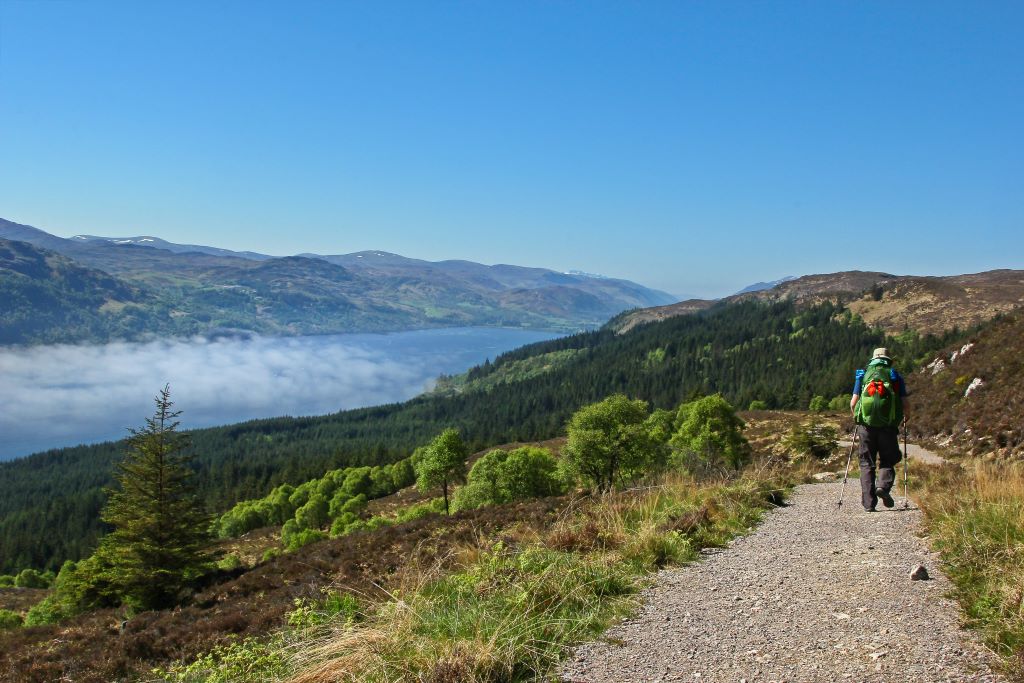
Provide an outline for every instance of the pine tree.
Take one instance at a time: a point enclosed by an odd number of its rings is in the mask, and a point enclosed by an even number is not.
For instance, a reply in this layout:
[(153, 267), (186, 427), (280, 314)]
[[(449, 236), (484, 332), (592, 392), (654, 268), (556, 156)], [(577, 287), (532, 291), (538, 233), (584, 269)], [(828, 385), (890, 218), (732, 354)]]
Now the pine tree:
[(113, 531), (102, 539), (98, 554), (110, 568), (110, 578), (127, 603), (146, 609), (168, 608), (178, 602), (190, 583), (212, 566), (212, 558), (206, 549), (210, 539), (208, 531), (210, 520), (195, 496), (188, 454), (189, 442), (186, 436), (177, 432), (179, 411), (172, 410), (173, 404), (169, 397), (169, 387), (165, 386), (155, 399), (156, 409), (142, 430), (130, 429), (126, 458), (117, 466), (116, 487), (107, 491), (109, 498), (102, 512), (102, 520), (114, 527)]

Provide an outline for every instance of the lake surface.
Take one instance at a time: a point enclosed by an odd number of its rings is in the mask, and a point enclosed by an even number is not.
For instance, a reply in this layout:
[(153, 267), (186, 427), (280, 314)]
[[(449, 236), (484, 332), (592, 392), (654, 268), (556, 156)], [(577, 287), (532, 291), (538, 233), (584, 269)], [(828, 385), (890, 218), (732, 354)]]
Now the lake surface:
[(204, 340), (200, 339), (76, 346), (66, 345), (0, 349), (0, 461), (45, 449), (122, 438), (128, 427), (140, 428), (153, 411), (153, 398), (166, 383), (170, 385), (172, 399), (181, 411), (182, 428), (204, 427), (264, 417), (326, 414), (346, 409), (406, 400), (426, 390), (440, 374), (455, 374), (518, 346), (559, 336), (548, 332), (493, 328), (458, 328), (383, 334), (358, 334), (299, 337)]

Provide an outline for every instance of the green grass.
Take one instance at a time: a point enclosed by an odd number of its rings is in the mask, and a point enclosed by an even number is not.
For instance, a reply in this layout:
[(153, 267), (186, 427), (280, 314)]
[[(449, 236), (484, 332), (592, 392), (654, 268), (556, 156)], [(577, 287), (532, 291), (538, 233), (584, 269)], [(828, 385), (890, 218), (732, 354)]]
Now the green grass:
[(701, 548), (721, 545), (754, 527), (764, 512), (779, 503), (798, 476), (792, 471), (749, 469), (739, 478), (702, 482), (680, 473), (667, 473), (639, 489), (580, 499), (567, 507), (560, 518), (542, 527), (519, 526), (502, 534), (506, 541), (483, 537), (428, 565), (411, 564), (403, 568), (385, 600), (370, 607), (361, 606), (349, 596), (327, 596), (322, 602), (297, 602), (285, 629), (267, 638), (233, 641), (195, 660), (153, 672), (163, 680), (175, 683), (358, 681), (368, 683), (395, 683), (402, 681), (514, 682), (548, 678), (572, 646), (592, 639), (635, 610), (640, 590), (649, 584), (654, 570), (695, 560)]
[(978, 462), (966, 470), (955, 465), (918, 468), (919, 482), (923, 485), (920, 501), (934, 545), (941, 554), (944, 568), (956, 587), (956, 594), (967, 616), (969, 626), (979, 631), (988, 645), (1004, 657), (1010, 670), (1024, 679), (1024, 465), (997, 465)]
[(457, 571), (443, 574), (436, 566), (411, 570), (393, 597), (364, 626), (342, 628), (315, 646), (297, 654), (295, 683), (310, 683), (323, 680), (386, 683), (408, 680), (485, 682), (532, 680), (549, 675), (570, 646), (595, 637), (635, 608), (637, 595), (657, 568), (692, 561), (703, 546), (720, 545), (755, 524), (763, 512), (781, 500), (781, 493), (791, 482), (775, 474), (753, 472), (737, 480), (702, 485), (685, 476), (672, 475), (645, 489), (601, 497), (586, 503), (548, 529), (530, 531), (515, 547), (499, 543), (464, 548)]

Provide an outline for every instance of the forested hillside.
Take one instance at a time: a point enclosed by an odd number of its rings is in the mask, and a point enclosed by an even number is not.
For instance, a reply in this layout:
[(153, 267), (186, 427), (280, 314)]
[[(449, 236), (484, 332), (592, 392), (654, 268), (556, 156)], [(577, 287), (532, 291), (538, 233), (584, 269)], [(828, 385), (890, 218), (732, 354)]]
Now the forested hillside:
[[(887, 343), (903, 367), (911, 367), (947, 341), (908, 333), (899, 339), (887, 338), (830, 303), (800, 310), (791, 302), (721, 305), (698, 315), (673, 318), (620, 335), (606, 329), (527, 346), (470, 371), (460, 387), (444, 395), (427, 395), (399, 404), (348, 411), (320, 417), (266, 419), (192, 432), (201, 492), (213, 511), (222, 511), (238, 500), (262, 496), (279, 483), (301, 483), (332, 468), (390, 463), (405, 457), (445, 426), (458, 425), (474, 451), (497, 443), (543, 439), (559, 434), (569, 416), (581, 406), (618, 392), (647, 400), (655, 407), (673, 406), (696, 395), (720, 392), (735, 405), (745, 406), (758, 399), (772, 407), (805, 409), (813, 395), (831, 396), (849, 391), (852, 374), (875, 346)], [(92, 547), (100, 530), (97, 512), (120, 445), (109, 443), (50, 451), (0, 465), (0, 572), (25, 567), (57, 567), (63, 559), (77, 557)], [(542, 357), (560, 359), (529, 372), (520, 371)]]
[(158, 312), (158, 299), (146, 290), (99, 270), (85, 267), (56, 253), (34, 247), (28, 243), (0, 239), (0, 345), (18, 343), (44, 338), (53, 343), (77, 341), (83, 339), (139, 336), (144, 330), (162, 334), (188, 332), (187, 328), (180, 326), (172, 319)]

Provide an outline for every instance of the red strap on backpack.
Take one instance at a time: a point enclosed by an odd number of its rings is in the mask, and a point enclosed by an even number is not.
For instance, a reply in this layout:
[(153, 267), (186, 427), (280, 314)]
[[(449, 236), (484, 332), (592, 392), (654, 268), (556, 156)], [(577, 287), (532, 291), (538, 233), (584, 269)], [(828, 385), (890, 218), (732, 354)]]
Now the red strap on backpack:
[(867, 385), (866, 390), (867, 395), (872, 397), (877, 396), (882, 398), (885, 394), (885, 388), (884, 383), (880, 380), (873, 380)]

